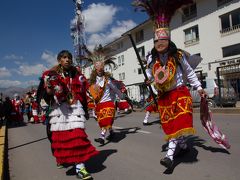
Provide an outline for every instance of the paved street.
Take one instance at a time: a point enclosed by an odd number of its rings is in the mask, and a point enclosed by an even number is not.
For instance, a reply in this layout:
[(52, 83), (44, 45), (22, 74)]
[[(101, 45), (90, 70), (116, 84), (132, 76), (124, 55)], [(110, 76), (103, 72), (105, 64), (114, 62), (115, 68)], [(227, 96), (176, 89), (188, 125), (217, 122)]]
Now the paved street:
[[(99, 130), (96, 122), (92, 117), (86, 122), (88, 137), (100, 152), (100, 155), (87, 162), (87, 169), (91, 172), (94, 179), (99, 180), (154, 180), (158, 179), (167, 180), (237, 180), (240, 178), (239, 169), (240, 145), (240, 135), (239, 131), (240, 123), (240, 114), (214, 114), (214, 118), (216, 123), (227, 136), (232, 147), (229, 152), (223, 149), (210, 139), (201, 126), (198, 113), (194, 113), (194, 122), (197, 132), (195, 136), (189, 137), (188, 143), (192, 148), (190, 153), (175, 160), (173, 171), (167, 171), (164, 167), (160, 165), (159, 161), (165, 154), (165, 143), (163, 140), (163, 133), (158, 122), (158, 117), (156, 113), (149, 119), (154, 123), (150, 126), (145, 127), (141, 125), (144, 117), (144, 112), (135, 112), (127, 116), (121, 115), (115, 121), (114, 126), (116, 130), (116, 137), (113, 142), (108, 143), (101, 147), (92, 140), (98, 136)], [(57, 169), (54, 157), (51, 154), (49, 141), (46, 137), (45, 126), (41, 124), (28, 124), (25, 126), (8, 129), (9, 168), (11, 180), (52, 180), (75, 179), (74, 170), (70, 167), (63, 169)]]

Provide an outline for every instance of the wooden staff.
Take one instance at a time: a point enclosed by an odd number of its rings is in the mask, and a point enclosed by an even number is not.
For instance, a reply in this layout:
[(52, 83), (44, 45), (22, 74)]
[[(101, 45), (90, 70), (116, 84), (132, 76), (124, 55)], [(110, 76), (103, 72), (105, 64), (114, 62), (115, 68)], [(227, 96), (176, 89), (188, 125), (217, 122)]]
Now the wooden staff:
[[(147, 81), (149, 80), (147, 75), (142, 61), (138, 51), (136, 47), (136, 45), (133, 39), (131, 34), (129, 33), (128, 35), (131, 41), (133, 47), (135, 51), (137, 58), (139, 62), (144, 75), (146, 81)], [(156, 106), (157, 108), (158, 106), (158, 105), (157, 101), (155, 97), (155, 95), (152, 88), (150, 84), (147, 84), (148, 87), (150, 91), (150, 93), (153, 98), (154, 102)]]

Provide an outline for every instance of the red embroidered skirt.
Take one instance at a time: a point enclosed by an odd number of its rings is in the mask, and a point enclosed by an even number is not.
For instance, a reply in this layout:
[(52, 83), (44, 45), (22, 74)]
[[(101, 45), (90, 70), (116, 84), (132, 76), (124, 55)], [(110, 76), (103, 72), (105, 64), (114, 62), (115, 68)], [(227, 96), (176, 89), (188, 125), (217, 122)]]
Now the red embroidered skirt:
[(150, 113), (153, 112), (158, 112), (155, 104), (153, 104), (151, 105), (147, 107), (146, 106), (146, 111), (149, 111)]
[(77, 129), (62, 131), (53, 131), (52, 134), (52, 143), (51, 145), (53, 150), (53, 154), (55, 157), (58, 164), (65, 164), (63, 163), (69, 164), (73, 164), (85, 162), (93, 156), (97, 155), (99, 153), (91, 143), (88, 139), (88, 137), (84, 129), (77, 128)]
[(96, 106), (96, 110), (97, 118), (100, 128), (111, 128), (114, 120), (115, 112), (115, 107), (113, 102), (109, 101), (108, 102), (98, 103)]
[(119, 101), (121, 102), (117, 102), (117, 107), (118, 105), (119, 110), (124, 110), (130, 108), (130, 107), (127, 101)]
[(166, 135), (165, 139), (168, 140), (172, 138), (177, 138), (183, 135), (190, 134), (194, 134), (195, 132), (194, 127), (193, 129), (192, 104), (192, 99), (189, 90), (184, 85), (164, 94), (163, 96), (159, 97), (158, 102), (160, 118), (162, 126), (163, 129)]

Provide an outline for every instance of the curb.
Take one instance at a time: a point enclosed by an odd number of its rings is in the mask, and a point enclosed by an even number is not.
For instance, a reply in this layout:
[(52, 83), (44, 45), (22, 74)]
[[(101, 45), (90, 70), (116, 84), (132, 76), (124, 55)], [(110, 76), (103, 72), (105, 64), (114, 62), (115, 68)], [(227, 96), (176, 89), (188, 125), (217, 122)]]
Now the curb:
[[(211, 108), (211, 110), (210, 108), (211, 112), (215, 113), (226, 114), (240, 114), (240, 108)], [(193, 111), (195, 113), (200, 113), (200, 108), (194, 108)]]
[(6, 130), (6, 125), (5, 120), (2, 125), (2, 127), (0, 127), (0, 179), (3, 180), (4, 178), (4, 164), (5, 160), (4, 162), (5, 152), (5, 146)]

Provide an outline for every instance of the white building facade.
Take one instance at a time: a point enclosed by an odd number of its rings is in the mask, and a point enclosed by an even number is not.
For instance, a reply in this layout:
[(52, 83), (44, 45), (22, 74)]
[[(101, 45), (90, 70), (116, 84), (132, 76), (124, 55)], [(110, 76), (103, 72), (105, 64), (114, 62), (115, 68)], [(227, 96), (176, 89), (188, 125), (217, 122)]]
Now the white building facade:
[[(235, 91), (239, 94), (240, 88), (240, 7), (240, 0), (195, 0), (195, 3), (191, 5), (178, 10), (173, 17), (170, 25), (171, 31), (171, 40), (176, 44), (178, 48), (183, 49), (192, 54), (198, 54), (204, 59), (195, 71), (201, 71), (205, 78), (216, 79), (217, 77), (216, 69), (223, 71), (225, 66), (234, 65), (230, 67), (234, 73), (234, 75), (228, 76), (233, 79), (231, 81), (236, 83)], [(128, 35), (131, 34), (135, 42), (140, 55), (144, 61), (146, 55), (153, 47), (153, 28), (151, 20), (147, 20), (125, 33), (120, 37), (106, 46), (112, 47), (114, 50), (115, 61), (118, 66), (118, 68), (112, 72), (114, 78), (118, 80), (122, 80), (127, 86), (129, 97), (134, 100), (139, 101), (148, 95), (148, 91), (144, 83), (144, 76)], [(83, 70), (85, 74), (88, 78), (91, 71), (91, 66)], [(111, 71), (108, 67), (106, 70)]]

